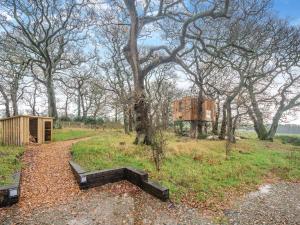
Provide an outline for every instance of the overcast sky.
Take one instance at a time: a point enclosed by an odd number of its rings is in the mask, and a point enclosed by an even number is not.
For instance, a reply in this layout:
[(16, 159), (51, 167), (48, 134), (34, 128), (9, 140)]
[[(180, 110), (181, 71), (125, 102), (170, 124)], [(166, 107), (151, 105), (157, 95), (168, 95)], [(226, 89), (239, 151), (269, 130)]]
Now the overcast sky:
[[(291, 25), (296, 25), (300, 26), (300, 0), (273, 0), (273, 7), (276, 14), (280, 17), (289, 21)], [(181, 88), (185, 89), (189, 89), (190, 85), (190, 83), (186, 80), (184, 74), (183, 76), (182, 72), (178, 71), (179, 78), (177, 81), (177, 85)], [(292, 117), (289, 117), (288, 121), (285, 122), (290, 123), (300, 124), (300, 112), (297, 113), (297, 114)], [(44, 99), (40, 99), (45, 103), (42, 105), (46, 106), (47, 105), (45, 97)], [(57, 93), (57, 98), (60, 103), (59, 98), (60, 93)], [(19, 110), (23, 111), (23, 107), (21, 105)], [(4, 107), (0, 105), (0, 109), (1, 111)], [(59, 102), (58, 105), (60, 105)]]
[[(295, 25), (300, 26), (300, 0), (273, 0), (273, 5), (274, 11), (279, 17), (283, 19), (287, 19), (290, 23), (291, 25)], [(178, 87), (185, 89), (189, 89), (191, 83), (185, 79), (185, 76), (181, 73), (183, 72), (178, 72), (179, 78), (177, 82)], [(298, 113), (293, 114), (293, 116), (288, 116), (288, 117), (285, 122), (285, 123), (292, 124), (299, 124), (300, 126), (300, 112), (296, 112)]]

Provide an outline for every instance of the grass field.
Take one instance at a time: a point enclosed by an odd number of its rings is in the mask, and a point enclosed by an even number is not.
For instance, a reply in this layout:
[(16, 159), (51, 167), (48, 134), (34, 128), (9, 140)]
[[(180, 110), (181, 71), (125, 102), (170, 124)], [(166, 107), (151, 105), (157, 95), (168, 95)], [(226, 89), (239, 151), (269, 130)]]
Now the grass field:
[(96, 135), (100, 132), (98, 130), (88, 129), (74, 128), (71, 128), (67, 129), (54, 129), (53, 141), (63, 141), (68, 140), (75, 139), (92, 136)]
[(11, 184), (13, 180), (12, 179), (12, 175), (19, 170), (20, 170), (21, 166), (19, 158), (23, 152), (23, 147), (11, 146), (0, 146), (0, 186), (5, 185)]
[(248, 189), (258, 184), (262, 183), (266, 176), (275, 176), (287, 180), (300, 180), (300, 148), (287, 144), (283, 144), (277, 140), (274, 142), (265, 142), (259, 141), (253, 138), (238, 141), (233, 147), (231, 158), (228, 160), (225, 159), (225, 144), (223, 141), (193, 140), (188, 138), (178, 137), (172, 134), (168, 134), (168, 144), (160, 173), (156, 171), (151, 156), (151, 150), (145, 146), (137, 146), (133, 145), (134, 136), (125, 135), (120, 131), (111, 131), (109, 132), (102, 132), (100, 136), (95, 137), (87, 141), (80, 142), (74, 145), (72, 149), (74, 160), (88, 170), (111, 168), (122, 166), (131, 166), (148, 171), (151, 178), (157, 181), (163, 185), (170, 188), (171, 194), (175, 200), (182, 199), (187, 196), (197, 202), (204, 202), (211, 198), (218, 199), (222, 199), (226, 192)]

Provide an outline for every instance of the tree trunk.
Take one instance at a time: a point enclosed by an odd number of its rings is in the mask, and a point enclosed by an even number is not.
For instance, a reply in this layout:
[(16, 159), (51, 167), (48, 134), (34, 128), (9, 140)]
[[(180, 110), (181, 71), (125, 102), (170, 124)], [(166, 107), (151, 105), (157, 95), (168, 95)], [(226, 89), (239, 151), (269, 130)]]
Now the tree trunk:
[(202, 83), (201, 81), (201, 86), (198, 87), (200, 88), (197, 100), (198, 117), (197, 130), (197, 136), (194, 138), (197, 138), (203, 135), (203, 123), (202, 121), (204, 116), (203, 115), (204, 111), (203, 113), (203, 103), (204, 101), (203, 96)]
[(118, 121), (118, 108), (116, 104), (115, 109), (115, 117), (114, 122), (117, 123)]
[(239, 118), (239, 117), (237, 114), (234, 118), (233, 123), (233, 131), (232, 132), (235, 137), (235, 134), (238, 122)]
[(135, 128), (137, 135), (134, 143), (137, 144), (145, 144), (150, 145), (151, 143), (150, 123), (149, 116), (149, 105), (146, 100), (146, 99), (143, 87), (142, 89), (141, 87), (137, 94), (136, 92), (135, 99), (134, 109), (135, 115)]
[(197, 121), (191, 121), (190, 132), (189, 136), (192, 138), (197, 138), (198, 136), (198, 128), (199, 122)]
[(226, 108), (225, 104), (223, 105), (222, 114), (223, 114), (222, 117), (221, 129), (220, 130), (219, 139), (224, 140), (226, 135), (227, 119), (226, 112)]
[(10, 117), (10, 112), (9, 101), (5, 101), (5, 113), (6, 117)]
[(128, 128), (129, 132), (133, 132), (133, 124), (134, 120), (132, 112), (131, 105), (128, 113)]
[(81, 116), (81, 94), (79, 89), (76, 91), (78, 92), (77, 95), (77, 117), (80, 118)]
[(231, 109), (231, 100), (229, 99), (227, 100), (225, 105), (226, 109), (227, 126), (226, 133), (227, 137), (226, 144), (226, 158), (228, 159), (230, 155), (231, 149), (231, 144), (234, 143), (235, 143), (235, 138), (233, 132), (233, 125)]
[(12, 105), (13, 112), (13, 116), (17, 116), (18, 114), (18, 103), (17, 105), (18, 98), (19, 82), (19, 78), (17, 75), (13, 80), (11, 84), (11, 89), (10, 93)]
[(232, 117), (231, 105), (231, 101), (226, 104), (227, 123), (227, 133), (226, 131), (227, 136), (227, 140), (231, 142), (232, 143), (236, 142), (235, 141), (235, 138), (233, 133), (234, 129)]
[(215, 117), (215, 121), (213, 122), (213, 126), (212, 131), (214, 135), (218, 135), (219, 118), (220, 112), (220, 104), (221, 103), (217, 102), (217, 109)]
[(129, 118), (128, 111), (124, 106), (123, 111), (123, 115), (124, 129), (125, 134), (129, 134), (130, 133), (129, 130)]
[(38, 88), (37, 83), (38, 82), (34, 81), (34, 85), (35, 87), (33, 93), (33, 102), (31, 106), (32, 111), (32, 115), (36, 116), (35, 115), (37, 114), (36, 109), (36, 100), (37, 92)]
[(5, 109), (5, 113), (6, 117), (10, 117), (10, 104), (9, 99), (7, 95), (2, 86), (0, 86), (0, 91), (3, 97), (4, 101)]
[(273, 141), (273, 139), (276, 133), (280, 119), (284, 111), (285, 110), (279, 109), (278, 110), (273, 118), (272, 123), (267, 135), (266, 140), (270, 140)]
[(17, 97), (17, 93), (12, 93), (11, 96), (12, 106), (13, 112), (13, 116), (17, 116), (18, 114), (18, 110)]
[(130, 28), (128, 42), (123, 50), (126, 58), (131, 67), (134, 79), (134, 101), (135, 123), (135, 127), (137, 135), (134, 144), (144, 144), (151, 145), (151, 131), (149, 117), (149, 105), (146, 100), (146, 96), (145, 92), (144, 83), (146, 72), (141, 70), (139, 59), (138, 43), (139, 23), (139, 18), (138, 13), (135, 7), (135, 1), (131, 0), (124, 0), (127, 9), (130, 17)]
[(69, 101), (68, 103), (69, 100), (67, 96), (65, 103), (65, 110), (64, 108), (65, 114), (65, 118), (68, 118), (68, 107)]
[(163, 130), (167, 130), (169, 125), (169, 108), (167, 107), (162, 107), (162, 112), (163, 110), (162, 115), (162, 126)]
[(250, 118), (251, 118), (254, 124), (254, 128), (257, 135), (260, 140), (266, 140), (267, 138), (268, 133), (263, 120), (263, 115), (259, 108), (258, 103), (255, 96), (252, 84), (250, 81), (248, 86), (247, 86), (250, 97), (252, 109), (250, 110), (249, 111)]
[(53, 117), (56, 119), (58, 118), (58, 116), (56, 104), (56, 100), (54, 88), (52, 77), (51, 75), (48, 75), (46, 86), (47, 90), (48, 104), (48, 116)]
[(87, 105), (86, 107), (84, 100), (82, 92), (80, 96), (80, 97), (82, 109), (82, 119), (86, 119), (87, 117)]

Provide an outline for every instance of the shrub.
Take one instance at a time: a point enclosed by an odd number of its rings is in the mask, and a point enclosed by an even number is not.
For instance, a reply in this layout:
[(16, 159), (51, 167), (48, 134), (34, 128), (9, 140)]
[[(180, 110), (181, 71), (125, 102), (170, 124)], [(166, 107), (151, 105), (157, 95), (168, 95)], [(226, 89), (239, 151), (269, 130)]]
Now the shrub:
[(103, 118), (86, 117), (85, 118), (83, 117), (76, 117), (75, 116), (74, 121), (78, 122), (82, 122), (85, 124), (102, 125), (104, 122)]
[(61, 121), (71, 121), (71, 118), (67, 116), (62, 116), (58, 119)]
[(296, 146), (300, 146), (300, 137), (292, 136), (285, 135), (281, 135), (276, 137), (281, 140), (283, 144), (291, 144)]

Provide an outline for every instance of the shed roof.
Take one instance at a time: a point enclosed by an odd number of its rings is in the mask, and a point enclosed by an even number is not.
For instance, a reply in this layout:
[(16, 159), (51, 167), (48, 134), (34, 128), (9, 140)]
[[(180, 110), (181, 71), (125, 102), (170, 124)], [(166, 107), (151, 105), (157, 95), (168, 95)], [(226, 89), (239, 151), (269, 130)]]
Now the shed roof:
[(53, 117), (41, 116), (27, 115), (17, 115), (19, 116), (14, 116), (5, 118), (1, 118), (0, 121), (11, 119), (16, 118), (22, 117), (37, 118), (49, 119), (53, 119)]

